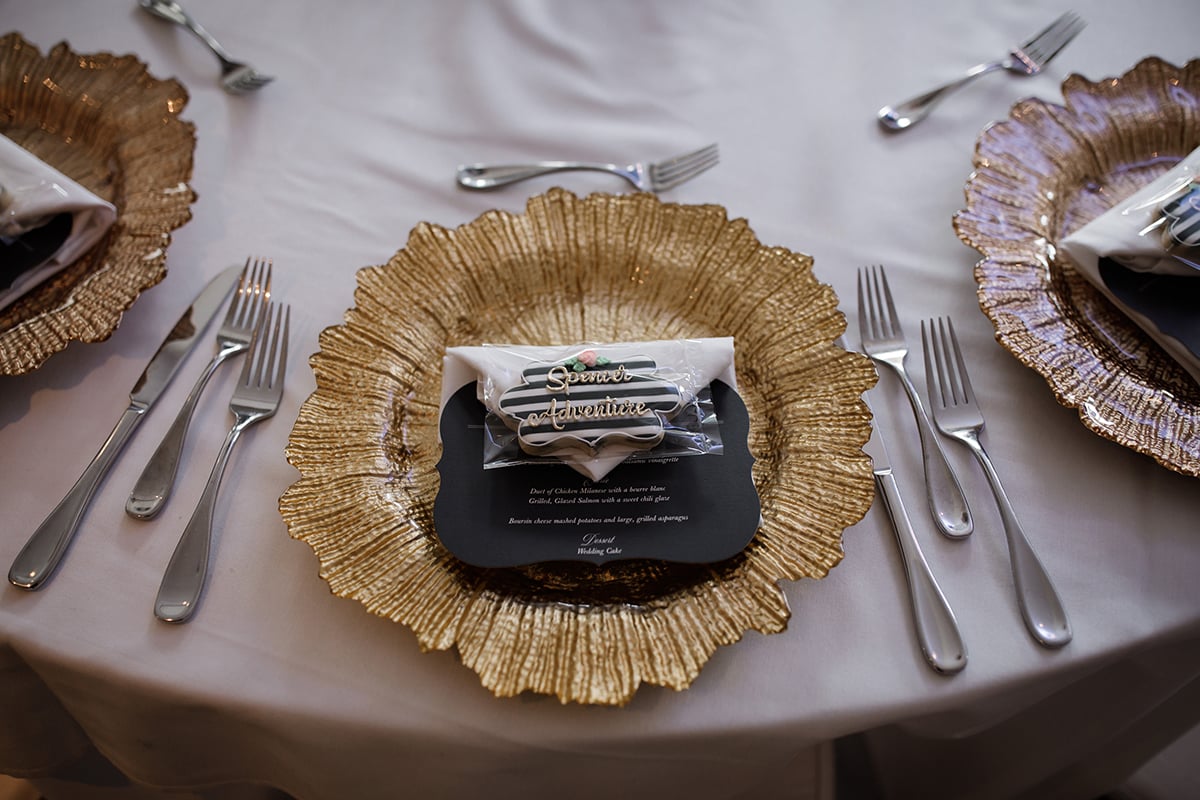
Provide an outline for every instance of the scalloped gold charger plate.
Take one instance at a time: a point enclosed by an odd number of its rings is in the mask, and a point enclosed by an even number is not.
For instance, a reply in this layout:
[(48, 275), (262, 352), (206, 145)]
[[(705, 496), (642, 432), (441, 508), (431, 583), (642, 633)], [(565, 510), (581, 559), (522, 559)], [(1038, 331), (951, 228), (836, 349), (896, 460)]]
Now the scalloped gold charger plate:
[[(822, 577), (842, 559), (841, 532), (864, 516), (873, 496), (871, 466), (861, 449), (869, 433), (869, 415), (860, 397), (876, 380), (870, 362), (833, 344), (846, 326), (833, 291), (813, 276), (811, 257), (760, 244), (744, 220), (729, 220), (722, 207), (667, 204), (648, 194), (576, 196), (558, 188), (530, 200), (523, 214), (492, 211), (455, 230), (422, 223), (388, 264), (359, 270), (355, 302), (342, 325), (324, 330), (312, 362), (317, 388), (300, 410), (286, 451), (301, 476), (279, 500), (290, 535), (312, 546), (333, 592), (413, 629), (423, 650), (457, 648), (462, 660), (499, 697), (531, 691), (578, 703), (624, 704), (642, 683), (685, 689), (718, 646), (737, 642), (748, 629), (772, 634), (785, 629), (790, 612), (778, 581)], [(508, 569), (473, 569), (450, 556), (437, 539), (432, 510), (438, 487), (438, 423), (442, 358), (446, 347), (491, 342), (558, 344), (734, 335), (739, 389), (750, 412), (754, 479), (762, 501), (763, 525), (748, 549), (726, 562), (694, 566), (635, 560), (597, 566), (575, 563)]]
[(1119, 78), (1091, 82), (1075, 74), (1063, 83), (1064, 106), (1031, 99), (1015, 104), (1008, 119), (988, 127), (978, 139), (972, 175), (966, 185), (966, 206), (953, 220), (960, 239), (983, 254), (975, 269), (980, 305), (995, 327), (998, 342), (1046, 379), (1061, 405), (1077, 409), (1084, 424), (1096, 433), (1142, 453), (1183, 474), (1200, 477), (1200, 387), (1164, 350), (1101, 295), (1054, 245), (1167, 170), (1200, 145), (1200, 60), (1180, 68), (1150, 57)]
[(96, 342), (107, 339), (142, 291), (158, 283), (166, 275), (165, 259), (171, 231), (189, 221), (194, 194), (189, 187), (195, 141), (194, 126), (177, 118), (188, 98), (185, 90), (177, 81), (155, 79), (135, 56), (106, 53), (78, 54), (63, 42), (43, 54), (17, 32), (0, 36), (0, 132), (118, 208), (118, 218), (108, 233), (90, 252), (0, 312), (0, 374), (19, 374), (33, 370), (73, 341)]

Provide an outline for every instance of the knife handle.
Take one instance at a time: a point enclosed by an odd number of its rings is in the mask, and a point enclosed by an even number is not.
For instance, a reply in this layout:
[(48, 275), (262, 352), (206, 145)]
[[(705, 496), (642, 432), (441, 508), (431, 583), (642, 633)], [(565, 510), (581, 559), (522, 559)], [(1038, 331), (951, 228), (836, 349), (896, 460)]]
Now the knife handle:
[(64, 555), (92, 496), (149, 406), (134, 403), (128, 407), (107, 439), (75, 484), (34, 533), (16, 557), (9, 572), (9, 580), (14, 586), (29, 590), (38, 589), (52, 574)]
[(929, 568), (906, 512), (893, 476), (889, 473), (876, 475), (876, 484), (894, 529), (909, 589), (914, 622), (920, 647), (925, 659), (936, 672), (949, 675), (961, 671), (967, 664), (967, 652), (952, 611)]

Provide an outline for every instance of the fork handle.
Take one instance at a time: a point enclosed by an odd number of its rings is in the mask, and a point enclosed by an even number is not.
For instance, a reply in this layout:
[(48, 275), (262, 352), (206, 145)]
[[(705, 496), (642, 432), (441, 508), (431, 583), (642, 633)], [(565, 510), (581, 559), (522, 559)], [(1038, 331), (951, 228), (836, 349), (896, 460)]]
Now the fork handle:
[(898, 104), (885, 106), (876, 113), (881, 126), (890, 131), (905, 130), (921, 121), (949, 94), (985, 74), (1005, 68), (1005, 61), (998, 61), (972, 67), (961, 77)]
[(620, 170), (617, 165), (588, 162), (547, 161), (520, 165), (496, 165), (480, 164), (460, 166), (457, 171), (456, 181), (465, 188), (478, 189), (488, 189), (500, 187), (531, 178), (562, 171), (577, 170), (586, 170), (612, 172)]
[(51, 575), (65, 554), (91, 497), (149, 407), (135, 402), (128, 407), (105, 442), (74, 485), (29, 539), (12, 564), (9, 574), (9, 582), (22, 589), (34, 590), (40, 587)]
[(245, 350), (245, 345), (222, 347), (207, 366), (186, 398), (170, 428), (149, 460), (127, 499), (125, 508), (128, 516), (145, 520), (157, 516), (165, 505), (173, 487), (191, 418), (208, 381), (222, 363), (231, 356)]
[(212, 535), (212, 522), (220, 483), (234, 445), (248, 422), (240, 416), (230, 430), (219, 452), (205, 487), (195, 509), (184, 530), (164, 573), (155, 602), (155, 617), (167, 622), (180, 623), (188, 621), (196, 609), (207, 576)]
[(948, 675), (961, 671), (967, 664), (967, 652), (953, 613), (934, 577), (923, 554), (906, 512), (893, 475), (876, 474), (876, 485), (893, 526), (909, 590), (913, 619), (920, 648), (927, 663), (937, 672)]
[(951, 539), (961, 539), (970, 535), (973, 529), (973, 523), (964, 493), (954, 472), (951, 467), (918, 394), (904, 369), (893, 368), (900, 380), (909, 398), (917, 424), (921, 447), (927, 499), (934, 520), (940, 532)]
[(1034, 639), (1044, 646), (1053, 648), (1062, 647), (1071, 641), (1073, 634), (1066, 612), (1048, 574), (1025, 535), (991, 461), (975, 435), (967, 433), (957, 437), (966, 444), (979, 461), (995, 495), (1005, 531), (1018, 602), (1024, 623)]

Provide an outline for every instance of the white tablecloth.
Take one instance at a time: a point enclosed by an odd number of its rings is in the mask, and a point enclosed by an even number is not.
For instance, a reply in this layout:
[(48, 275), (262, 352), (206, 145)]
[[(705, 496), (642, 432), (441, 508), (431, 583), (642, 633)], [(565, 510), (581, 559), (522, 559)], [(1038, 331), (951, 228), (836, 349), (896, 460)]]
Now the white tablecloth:
[[(274, 257), (276, 295), (293, 303), (292, 368), (280, 414), (247, 434), (226, 477), (215, 563), (201, 610), (188, 626), (165, 626), (150, 614), (157, 584), (229, 420), (224, 404), (236, 370), (218, 376), (198, 414), (175, 501), (150, 525), (124, 516), (124, 498), (211, 350), (202, 342), (100, 489), (58, 576), (39, 593), (0, 588), (0, 773), (190, 789), (235, 797), (247, 785), (273, 786), (299, 798), (608, 796), (720, 798), (818, 795), (829, 787), (822, 742), (867, 730), (883, 784), (893, 797), (1094, 796), (1200, 718), (1200, 484), (1087, 431), (1039, 378), (1000, 347), (975, 301), (972, 252), (952, 232), (978, 131), (1025, 95), (1057, 99), (1065, 75), (1117, 76), (1151, 53), (1180, 64), (1195, 56), (1200, 9), (1193, 0), (1079, 0), (1089, 28), (1040, 77), (990, 76), (946, 103), (929, 122), (899, 137), (882, 133), (873, 112), (1018, 42), (1061, 11), (1033, 2), (840, 3), (531, 0), (409, 3), (195, 0), (191, 9), (230, 50), (278, 77), (256, 96), (229, 97), (216, 86), (217, 62), (187, 33), (138, 12), (134, 0), (0, 0), (0, 25), (46, 48), (65, 39), (76, 51), (136, 52), (158, 76), (180, 78), (191, 94), (183, 116), (197, 125), (194, 218), (173, 236), (167, 279), (136, 302), (109, 342), (71, 347), (31, 374), (0, 379), (0, 563), (7, 565), (99, 447), (161, 337), (209, 276), (253, 253)], [(1019, 622), (998, 514), (968, 453), (950, 446), (975, 508), (977, 531), (969, 545), (947, 542), (920, 525), (924, 549), (956, 611), (971, 654), (967, 671), (949, 679), (932, 674), (916, 652), (896, 547), (879, 507), (845, 534), (846, 559), (825, 579), (786, 586), (793, 616), (787, 632), (720, 649), (687, 692), (644, 687), (626, 709), (563, 706), (550, 697), (493, 698), (451, 652), (421, 653), (411, 632), (329, 592), (310, 547), (289, 538), (275, 501), (297, 476), (281, 455), (294, 417), (315, 384), (305, 359), (352, 304), (356, 269), (386, 262), (421, 220), (455, 227), (492, 208), (521, 211), (527, 198), (558, 184), (580, 194), (631, 188), (603, 174), (555, 175), (491, 193), (469, 193), (452, 183), (457, 163), (546, 157), (606, 160), (664, 156), (718, 141), (721, 165), (663, 196), (675, 202), (717, 203), (748, 222), (762, 242), (809, 253), (852, 317), (856, 267), (885, 262), (905, 320), (952, 315), (988, 419), (986, 442), (1028, 533), (1069, 607), (1076, 639), (1061, 652), (1036, 647)], [(892, 440), (913, 430), (897, 384), (885, 375), (875, 407)], [(909, 508), (921, 509), (918, 456), (891, 446)], [(101, 770), (96, 750), (123, 774)]]

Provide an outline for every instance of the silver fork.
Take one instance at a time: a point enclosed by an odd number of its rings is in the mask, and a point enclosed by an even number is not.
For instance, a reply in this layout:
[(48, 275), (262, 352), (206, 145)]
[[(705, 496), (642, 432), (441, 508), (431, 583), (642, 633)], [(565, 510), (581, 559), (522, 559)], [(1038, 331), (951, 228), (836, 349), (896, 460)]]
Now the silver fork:
[(640, 162), (625, 166), (608, 163), (557, 161), (548, 161), (516, 165), (499, 165), (479, 164), (458, 166), (457, 181), (463, 187), (473, 189), (492, 189), (526, 179), (561, 171), (576, 170), (602, 171), (620, 176), (642, 191), (657, 192), (669, 189), (695, 177), (719, 163), (718, 144), (713, 144), (699, 150), (656, 162)]
[(896, 105), (883, 107), (876, 113), (880, 124), (888, 130), (895, 131), (907, 129), (924, 119), (938, 102), (950, 93), (982, 75), (1003, 69), (1021, 76), (1037, 75), (1087, 24), (1076, 14), (1067, 12), (1029, 40), (1010, 51), (1006, 58), (972, 67), (962, 77)]
[(958, 480), (949, 464), (904, 364), (908, 350), (883, 267), (875, 266), (858, 272), (858, 315), (863, 351), (878, 364), (884, 364), (893, 370), (902, 383), (914, 412), (920, 438), (928, 504), (938, 528), (947, 537), (958, 539), (968, 536), (972, 531), (973, 525), (968, 505)]
[(270, 260), (248, 258), (240, 278), (237, 292), (230, 304), (225, 318), (217, 334), (217, 350), (185, 400), (174, 421), (145, 467), (126, 502), (126, 513), (135, 518), (149, 519), (157, 515), (165, 505), (173, 486), (191, 418), (207, 382), (224, 361), (247, 350), (264, 306), (269, 299), (272, 264)]
[(1071, 641), (1072, 633), (1067, 615), (1048, 575), (1024, 534), (992, 463), (979, 439), (984, 420), (970, 383), (965, 364), (952, 324), (947, 317), (921, 323), (925, 364), (931, 405), (938, 428), (946, 435), (964, 444), (978, 459), (996, 497), (1006, 535), (1017, 597), (1024, 623), (1035, 640), (1048, 647), (1060, 647)]
[(175, 0), (139, 0), (141, 8), (150, 14), (182, 26), (199, 38), (209, 47), (220, 61), (222, 70), (222, 87), (229, 93), (240, 94), (256, 90), (273, 80), (273, 77), (260, 73), (251, 65), (234, 60), (211, 34), (206, 30)]
[(240, 435), (247, 427), (274, 415), (281, 401), (286, 373), (290, 307), (269, 303), (257, 328), (239, 380), (229, 406), (235, 420), (219, 452), (205, 488), (165, 571), (155, 603), (155, 616), (166, 622), (185, 623), (195, 611), (206, 577), (211, 546), (213, 517), (220, 483), (232, 450)]

